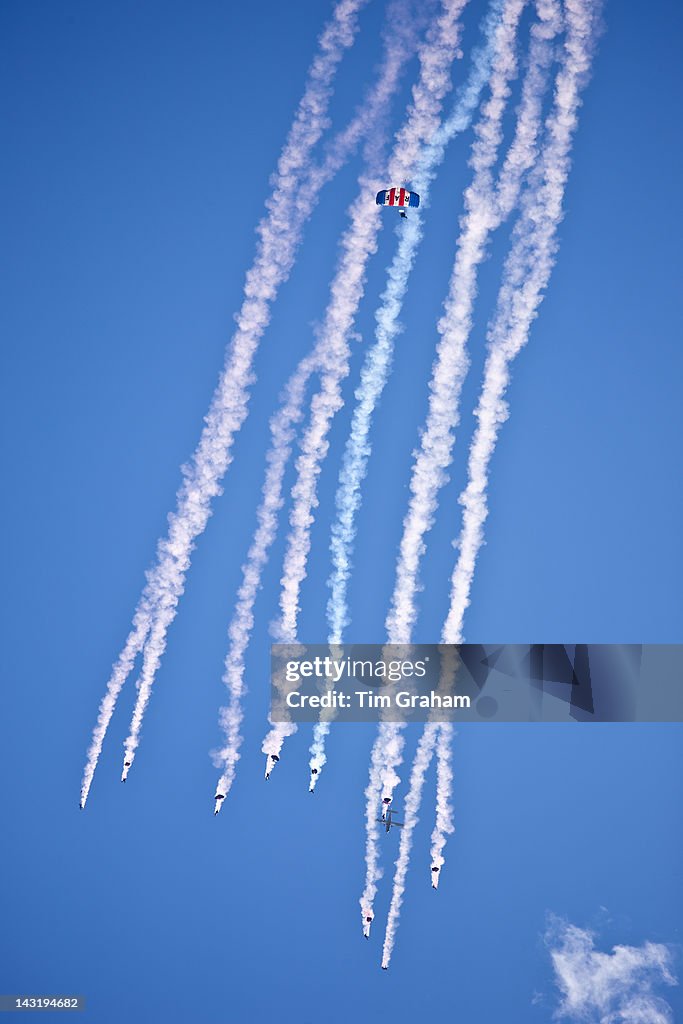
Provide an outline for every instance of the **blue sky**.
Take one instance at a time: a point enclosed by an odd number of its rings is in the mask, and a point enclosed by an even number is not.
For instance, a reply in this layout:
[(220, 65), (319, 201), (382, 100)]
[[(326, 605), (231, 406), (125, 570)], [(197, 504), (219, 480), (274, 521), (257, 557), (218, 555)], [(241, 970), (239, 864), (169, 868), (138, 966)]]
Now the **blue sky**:
[[(599, 944), (681, 943), (681, 726), (482, 726), (461, 729), (454, 749), (456, 826), (438, 895), (427, 882), (434, 781), (428, 783), (392, 969), (377, 969), (396, 838), (389, 835), (373, 937), (361, 940), (357, 900), (363, 885), (363, 795), (373, 731), (357, 725), (334, 731), (325, 777), (313, 799), (306, 792), (308, 734), (301, 730), (266, 788), (260, 746), (267, 716), (269, 623), (275, 616), (284, 544), (279, 536), (260, 597), (248, 668), (245, 743), (237, 781), (220, 818), (212, 817), (217, 718), (227, 627), (254, 521), (271, 413), (281, 384), (309, 347), (324, 308), (359, 164), (353, 161), (324, 193), (256, 360), (257, 383), (225, 491), (197, 548), (127, 787), (117, 781), (134, 694), (123, 691), (84, 815), (76, 807), (85, 751), (111, 663), (120, 648), (179, 481), (179, 468), (196, 444), (254, 250), (254, 230), (329, 4), (301, 0), (297, 7), (176, 3), (52, 4), (33, 2), (2, 5), (0, 72), (6, 154), (0, 170), (4, 211), (2, 350), (5, 572), (0, 723), (4, 753), (0, 991), (84, 993), (92, 1021), (274, 1021), (420, 1020), (548, 1021), (557, 999), (543, 936), (548, 911), (600, 932)], [(531, 340), (514, 368), (510, 409), (492, 467), (491, 510), (465, 626), (468, 640), (482, 642), (678, 642), (681, 638), (681, 405), (680, 190), (681, 9), (673, 2), (610, 4), (574, 147), (559, 258)], [(453, 144), (435, 188), (424, 241), (407, 298), (395, 369), (377, 418), (350, 595), (353, 640), (381, 642), (414, 449), (424, 416), (438, 317), (450, 274), (471, 133)], [(502, 234), (483, 269), (457, 455), (425, 559), (417, 640), (436, 640), (445, 614), (467, 443), (504, 250)], [(334, 423), (302, 603), (301, 638), (324, 640), (328, 539), (339, 458), (350, 418), (350, 401)], [(373, 1), (362, 15), (359, 39), (341, 68), (331, 113), (337, 125), (348, 119), (379, 56), (383, 5)], [(346, 395), (351, 398), (395, 236), (387, 223), (370, 269)], [(465, 62), (485, 5), (473, 0), (466, 15)], [(407, 101), (409, 81), (394, 105), (395, 126)], [(680, 1014), (681, 994), (665, 993)]]

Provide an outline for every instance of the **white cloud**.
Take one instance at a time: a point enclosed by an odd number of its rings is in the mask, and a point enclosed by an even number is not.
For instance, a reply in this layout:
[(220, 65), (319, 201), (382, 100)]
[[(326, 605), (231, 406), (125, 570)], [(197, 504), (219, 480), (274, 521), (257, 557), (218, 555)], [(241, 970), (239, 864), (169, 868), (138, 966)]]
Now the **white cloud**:
[(673, 972), (673, 959), (669, 948), (663, 944), (648, 942), (639, 947), (616, 945), (609, 954), (595, 949), (595, 935), (558, 918), (552, 918), (545, 937), (554, 969), (555, 981), (561, 993), (561, 1001), (555, 1015), (559, 1019), (598, 1024), (673, 1024), (671, 1005), (653, 991), (662, 984), (677, 985), (677, 980)]

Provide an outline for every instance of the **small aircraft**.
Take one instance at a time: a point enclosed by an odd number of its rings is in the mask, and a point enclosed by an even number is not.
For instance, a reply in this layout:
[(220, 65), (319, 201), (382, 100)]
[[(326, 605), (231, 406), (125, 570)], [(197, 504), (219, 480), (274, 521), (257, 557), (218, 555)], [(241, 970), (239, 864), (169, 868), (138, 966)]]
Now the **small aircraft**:
[(220, 810), (222, 805), (222, 801), (225, 799), (225, 795), (220, 793), (216, 793), (214, 798), (215, 800), (215, 804), (214, 815), (218, 814)]
[(437, 889), (440, 875), (440, 866), (436, 865), (431, 866), (432, 878), (432, 888)]
[(121, 777), (121, 781), (125, 783), (127, 778), (128, 772), (132, 762), (128, 760), (124, 761), (124, 766), (123, 771)]
[(279, 756), (274, 754), (269, 754), (267, 758), (265, 774), (265, 779), (268, 780), (273, 769), (275, 763), (279, 762)]
[(393, 809), (389, 808), (381, 819), (377, 819), (378, 823), (385, 824), (385, 830), (388, 834), (392, 826), (403, 827), (403, 823), (392, 819)]
[(383, 206), (395, 206), (399, 208), (400, 216), (406, 219), (405, 208), (408, 207), (418, 208), (420, 202), (420, 198), (418, 194), (410, 191), (403, 187), (392, 187), (388, 189), (380, 190), (376, 196), (376, 204)]

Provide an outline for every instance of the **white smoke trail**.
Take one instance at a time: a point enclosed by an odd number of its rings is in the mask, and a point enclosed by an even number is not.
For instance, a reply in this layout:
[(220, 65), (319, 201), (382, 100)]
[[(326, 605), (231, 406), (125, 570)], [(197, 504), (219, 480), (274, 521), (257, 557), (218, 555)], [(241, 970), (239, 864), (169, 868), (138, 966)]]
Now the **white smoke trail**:
[[(333, 571), (328, 582), (332, 592), (328, 605), (328, 626), (331, 639), (339, 638), (348, 622), (347, 585), (351, 570), (351, 556), (356, 530), (356, 517), (361, 501), (361, 484), (366, 474), (371, 448), (369, 438), (373, 415), (386, 383), (390, 371), (396, 337), (401, 331), (400, 317), (405, 293), (423, 232), (420, 217), (412, 214), (405, 224), (400, 225), (400, 241), (387, 275), (388, 279), (376, 317), (375, 342), (368, 352), (361, 373), (361, 383), (356, 393), (357, 402), (353, 415), (350, 433), (345, 449), (336, 497), (337, 515), (332, 530), (331, 550), (333, 558)], [(437, 140), (424, 148), (411, 179), (420, 195), (422, 205), (428, 205), (430, 187), (450, 141), (469, 126), (490, 71), (493, 35), (504, 1), (494, 3), (485, 24), (488, 45), (477, 49), (473, 56), (473, 66), (463, 87), (459, 90), (453, 110), (437, 133)]]
[[(538, 163), (522, 201), (522, 213), (514, 231), (512, 249), (507, 259), (496, 313), (489, 332), (489, 352), (477, 415), (479, 421), (470, 451), (468, 484), (460, 499), (464, 507), (463, 528), (459, 543), (460, 552), (452, 580), (451, 602), (443, 633), (443, 642), (453, 644), (462, 642), (462, 619), (467, 606), (476, 557), (483, 538), (483, 527), (487, 513), (486, 493), (490, 460), (501, 424), (508, 414), (504, 396), (510, 377), (510, 362), (528, 339), (529, 330), (549, 280), (557, 247), (556, 232), (562, 216), (562, 202), (570, 164), (571, 145), (578, 120), (581, 89), (589, 73), (598, 6), (587, 0), (566, 0), (566, 34), (562, 67), (558, 73), (554, 106), (546, 124), (546, 138)], [(453, 829), (450, 801), (452, 774), (450, 759), (450, 737), (442, 725), (439, 740), (439, 751), (442, 758), (437, 824), (432, 837), (432, 867), (442, 868), (445, 835)], [(383, 965), (388, 965), (394, 940), (397, 917), (390, 915)], [(400, 856), (397, 866), (398, 896), (402, 896), (405, 874)]]
[[(277, 532), (279, 510), (283, 505), (282, 486), (285, 470), (290, 457), (296, 426), (302, 418), (307, 384), (312, 374), (320, 369), (319, 343), (300, 363), (286, 387), (283, 405), (271, 420), (271, 443), (267, 458), (267, 470), (257, 517), (258, 525), (247, 556), (235, 611), (228, 630), (230, 642), (223, 677), (229, 696), (228, 705), (220, 710), (219, 720), (225, 735), (225, 744), (213, 756), (217, 767), (224, 768), (216, 788), (216, 814), (233, 783), (241, 744), (242, 702), (244, 691), (245, 656), (253, 625), (253, 610), (263, 571)], [(409, 0), (395, 0), (386, 11), (390, 25), (385, 37), (385, 53), (377, 82), (346, 129), (336, 137), (323, 164), (324, 173), (331, 174), (359, 140), (370, 131), (375, 131), (398, 85), (405, 65), (411, 58), (416, 48), (416, 22), (412, 15)]]
[(316, 350), (302, 360), (286, 386), (283, 403), (271, 421), (271, 443), (267, 458), (267, 469), (257, 516), (258, 525), (249, 549), (234, 614), (228, 629), (230, 644), (226, 658), (223, 680), (229, 691), (229, 704), (220, 711), (220, 722), (225, 734), (225, 745), (214, 755), (216, 766), (224, 769), (216, 788), (217, 810), (233, 784), (241, 744), (242, 702), (244, 691), (245, 656), (254, 622), (254, 605), (271, 546), (277, 533), (278, 515), (283, 503), (282, 485), (297, 425), (302, 417), (307, 384), (318, 366)]
[(420, 36), (437, 0), (391, 0), (387, 7), (385, 18), (384, 56), (376, 82), (369, 90), (350, 123), (327, 144), (324, 157), (319, 167), (313, 170), (313, 179), (325, 182), (336, 173), (361, 141), (381, 121), (387, 102), (395, 92), (406, 65), (413, 57), (418, 47)]
[(309, 752), (310, 756), (309, 761), (310, 778), (309, 781), (309, 791), (313, 792), (320, 778), (320, 774), (327, 761), (326, 752), (326, 738), (330, 730), (330, 720), (322, 720), (314, 724), (313, 736)]
[[(387, 969), (393, 952), (404, 893), (411, 852), (413, 831), (418, 822), (418, 816), (426, 776), (436, 748), (437, 754), (437, 796), (438, 824), (444, 837), (453, 831), (450, 797), (452, 781), (451, 760), (452, 725), (431, 721), (425, 726), (419, 741), (412, 768), (406, 802), (405, 820), (401, 835), (383, 949), (382, 967)], [(458, 663), (455, 647), (446, 647), (441, 649), (441, 664), (438, 690), (446, 693), (452, 690)], [(436, 889), (438, 885), (440, 866), (432, 873), (432, 885)]]
[(513, 234), (513, 244), (506, 263), (496, 311), (488, 333), (489, 352), (485, 367), (482, 389), (476, 414), (478, 421), (469, 454), (468, 483), (459, 500), (464, 508), (462, 531), (458, 542), (459, 556), (452, 576), (450, 606), (443, 633), (445, 643), (461, 642), (463, 617), (467, 607), (476, 559), (483, 540), (483, 527), (488, 514), (487, 493), (489, 466), (501, 425), (509, 413), (504, 397), (510, 378), (510, 364), (526, 342), (554, 264), (557, 247), (557, 230), (561, 220), (564, 191), (570, 167), (570, 153), (581, 101), (580, 95), (589, 73), (599, 5), (588, 0), (565, 0), (566, 35), (562, 67), (557, 78), (554, 105), (546, 123), (546, 137), (538, 168), (525, 194), (520, 218)]
[(393, 949), (398, 919), (405, 889), (405, 880), (409, 863), (413, 832), (418, 820), (417, 813), (420, 806), (425, 777), (433, 756), (438, 730), (438, 726), (432, 722), (425, 726), (419, 740), (411, 772), (409, 788), (405, 803), (404, 816), (404, 825), (401, 832), (392, 896), (388, 917), (382, 956), (382, 967), (388, 967)]
[[(375, 251), (381, 211), (374, 204), (374, 196), (382, 180), (365, 178), (361, 183), (361, 193), (353, 209), (351, 229), (343, 241), (340, 266), (332, 286), (332, 299), (327, 311), (323, 333), (327, 355), (321, 377), (321, 388), (312, 401), (311, 421), (302, 441), (302, 453), (297, 462), (298, 477), (292, 492), (293, 503), (280, 598), (281, 615), (277, 630), (280, 642), (294, 642), (296, 638), (300, 589), (306, 575), (318, 475), (329, 444), (327, 437), (332, 418), (342, 405), (341, 382), (348, 373), (349, 354), (348, 333), (352, 325), (363, 293), (365, 272), (369, 257)], [(460, 13), (468, 0), (442, 0), (442, 13), (429, 30), (424, 44), (419, 48), (420, 78), (414, 88), (406, 122), (398, 134), (389, 166), (393, 174), (404, 177), (410, 168), (402, 155), (405, 150), (412, 155), (434, 134), (444, 96), (450, 87), (449, 70), (456, 52), (460, 36)], [(285, 736), (296, 730), (292, 723), (274, 725), (265, 738), (262, 748), (269, 758), (279, 757)]]
[[(563, 21), (558, 0), (536, 0), (537, 20), (532, 27), (528, 68), (523, 87), (515, 137), (506, 156), (498, 185), (496, 198), (500, 217), (504, 219), (509, 215), (517, 201), (523, 177), (536, 158), (543, 100), (547, 87), (547, 81), (555, 50), (555, 40), (562, 27)], [(453, 832), (452, 791), (452, 750), (453, 728), (450, 723), (441, 723), (437, 743), (437, 777), (436, 822), (432, 835), (430, 872), (433, 887), (438, 888), (442, 867), (445, 862), (444, 853), (448, 835)], [(447, 644), (446, 630), (441, 640)]]
[(515, 43), (518, 23), (526, 0), (508, 0), (495, 34), (496, 53), (490, 83), (490, 94), (476, 128), (471, 161), (474, 171), (473, 181), (465, 193), (465, 207), (445, 311), (438, 325), (440, 339), (430, 385), (429, 409), (420, 447), (413, 466), (409, 509), (405, 518), (391, 606), (386, 621), (387, 633), (393, 643), (409, 642), (416, 616), (415, 601), (420, 560), (425, 548), (424, 536), (432, 525), (439, 491), (446, 480), (446, 469), (451, 461), (455, 427), (458, 420), (459, 396), (468, 365), (466, 342), (471, 328), (477, 269), (485, 256), (490, 233), (497, 223), (493, 170), (502, 136), (502, 120), (510, 90), (510, 83), (517, 70)]
[[(405, 519), (390, 610), (386, 620), (387, 633), (392, 643), (409, 643), (416, 615), (415, 603), (420, 559), (425, 549), (424, 535), (432, 525), (439, 491), (446, 479), (445, 471), (450, 461), (454, 442), (453, 431), (458, 419), (459, 394), (469, 364), (465, 346), (470, 331), (478, 265), (485, 257), (489, 233), (496, 221), (495, 200), (492, 173), (502, 135), (502, 119), (510, 89), (510, 82), (517, 70), (515, 43), (517, 27), (526, 0), (507, 0), (494, 34), (495, 54), (490, 82), (490, 95), (476, 129), (471, 162), (475, 171), (473, 183), (465, 192), (465, 208), (444, 316), (438, 324), (441, 337), (430, 383), (429, 413), (412, 473), (409, 509)], [(392, 749), (402, 751), (398, 724), (392, 742)], [(397, 778), (392, 763), (387, 761), (385, 769), (387, 779)], [(383, 787), (391, 796), (392, 785), (388, 780)]]
[[(376, 315), (376, 341), (368, 351), (361, 372), (361, 382), (357, 390), (349, 437), (346, 443), (335, 501), (337, 510), (330, 543), (333, 567), (328, 583), (332, 592), (327, 606), (328, 632), (332, 641), (339, 641), (349, 621), (347, 601), (347, 586), (351, 573), (351, 553), (356, 530), (356, 516), (361, 503), (361, 483), (365, 476), (371, 449), (369, 438), (373, 415), (389, 374), (393, 353), (395, 337), (400, 331), (399, 316), (415, 253), (422, 235), (420, 217), (412, 214), (400, 227), (401, 234), (397, 250), (388, 272), (388, 282)], [(423, 188), (420, 192), (423, 201), (425, 197)]]
[(454, 731), (451, 722), (440, 723), (436, 749), (437, 763), (436, 821), (431, 840), (431, 863), (430, 867), (431, 883), (434, 889), (438, 887), (445, 858), (443, 852), (449, 835), (454, 831), (452, 803), (452, 744)]
[[(332, 418), (342, 405), (341, 384), (348, 372), (350, 354), (348, 337), (363, 293), (366, 267), (370, 255), (376, 250), (380, 211), (374, 204), (374, 193), (379, 186), (379, 179), (361, 182), (361, 192), (352, 209), (350, 229), (342, 240), (342, 255), (332, 288), (332, 297), (326, 313), (319, 343), (323, 360), (320, 389), (312, 399), (310, 421), (301, 440), (301, 453), (297, 461), (297, 478), (292, 491), (292, 508), (285, 556), (280, 599), (281, 614), (276, 633), (279, 642), (292, 643), (296, 641), (300, 586), (306, 574), (310, 540), (310, 529), (317, 500), (316, 495), (317, 479), (329, 445), (328, 434)], [(264, 740), (262, 748), (266, 755), (279, 757), (285, 737), (295, 731), (294, 723), (275, 723)]]
[[(373, 908), (378, 884), (383, 872), (379, 860), (379, 831), (377, 825), (377, 816), (380, 797), (379, 775), (383, 743), (375, 743), (371, 756), (371, 765), (368, 784), (365, 791), (366, 803), (366, 876), (365, 888), (360, 900), (364, 937), (369, 938), (374, 912)], [(388, 727), (388, 723), (381, 723), (379, 727), (380, 736)]]
[[(331, 593), (327, 609), (329, 643), (337, 642), (349, 622), (347, 590), (356, 530), (356, 518), (362, 499), (361, 489), (371, 452), (370, 432), (374, 413), (390, 373), (396, 337), (401, 331), (400, 316), (404, 296), (422, 235), (422, 225), (419, 216), (412, 215), (401, 227), (399, 246), (388, 272), (388, 280), (376, 317), (376, 341), (367, 354), (361, 373), (361, 384), (356, 393), (357, 403), (353, 413), (350, 435), (346, 443), (336, 496), (337, 515), (332, 528), (331, 547), (333, 567), (328, 583)], [(481, 92), (489, 76), (493, 49), (493, 36), (505, 0), (494, 0), (483, 26), (487, 44), (475, 49), (468, 78), (458, 91), (452, 112), (420, 154), (412, 180), (424, 206), (428, 204), (430, 187), (450, 141), (468, 127), (479, 102)], [(315, 724), (310, 753), (310, 790), (314, 790), (326, 761), (325, 744), (331, 723), (323, 721)]]
[[(361, 384), (356, 393), (357, 403), (353, 413), (350, 435), (346, 443), (336, 496), (337, 516), (332, 528), (331, 549), (334, 567), (327, 584), (332, 591), (327, 610), (329, 643), (338, 642), (348, 622), (347, 587), (351, 572), (351, 560), (356, 530), (356, 518), (361, 502), (361, 486), (366, 474), (371, 448), (369, 437), (373, 416), (390, 372), (395, 340), (402, 327), (399, 320), (403, 300), (422, 235), (420, 216), (412, 215), (401, 227), (399, 246), (388, 272), (388, 280), (377, 315), (376, 341), (367, 354), (361, 373)], [(451, 114), (419, 152), (414, 144), (410, 149), (417, 166), (407, 174), (421, 198), (422, 206), (428, 205), (430, 185), (443, 158), (449, 141), (468, 127), (489, 74), (492, 51), (491, 40), (504, 0), (495, 0), (484, 23), (484, 31), (489, 45), (476, 48), (472, 57), (472, 68), (464, 85), (460, 88)], [(325, 744), (330, 728), (329, 720), (315, 724), (310, 752), (310, 791), (314, 790), (326, 761)]]
[[(561, 27), (560, 11), (556, 0), (537, 0), (538, 21), (532, 27), (528, 70), (524, 81), (514, 140), (506, 157), (495, 194), (488, 200), (489, 206), (495, 204), (497, 211), (489, 230), (509, 215), (517, 200), (522, 180), (536, 158), (543, 99), (547, 88), (548, 76), (554, 53), (554, 40)], [(453, 831), (451, 796), (452, 790), (451, 748), (453, 729), (448, 722), (434, 727), (431, 748), (437, 746), (437, 819), (432, 837), (431, 866), (432, 886), (437, 889), (444, 860), (443, 852), (448, 835)], [(394, 944), (409, 861), (413, 823), (408, 821), (402, 837), (385, 940), (383, 966), (388, 966)], [(424, 780), (414, 766), (407, 800), (411, 806), (419, 805)], [(415, 587), (419, 560), (419, 554), (410, 584)], [(423, 755), (420, 762), (425, 772), (430, 760)]]
[[(502, 136), (502, 118), (516, 66), (515, 42), (518, 23), (527, 0), (506, 0), (495, 23), (491, 45), (490, 95), (475, 130), (471, 162), (475, 170), (473, 183), (465, 193), (465, 208), (445, 315), (438, 325), (442, 337), (437, 349), (438, 357), (432, 373), (429, 413), (420, 451), (415, 462), (411, 484), (413, 494), (405, 521), (392, 604), (386, 622), (390, 643), (409, 643), (414, 621), (414, 595), (417, 588), (419, 560), (424, 549), (424, 534), (431, 524), (433, 509), (453, 444), (452, 430), (456, 422), (459, 393), (467, 366), (464, 348), (470, 324), (477, 265), (484, 257), (488, 226), (494, 219), (492, 171)], [(382, 800), (390, 802), (399, 779), (396, 769), (402, 760), (404, 725), (396, 723), (379, 733), (372, 752), (371, 771), (379, 772), (375, 783), (382, 791)], [(372, 887), (371, 866), (378, 858), (376, 854), (366, 862), (366, 888)]]
[(165, 641), (166, 629), (172, 620), (182, 591), (194, 541), (202, 532), (210, 514), (211, 500), (220, 492), (220, 482), (230, 463), (233, 438), (246, 417), (254, 351), (270, 319), (270, 307), (279, 286), (290, 273), (303, 224), (315, 201), (315, 190), (308, 187), (309, 210), (303, 197), (296, 192), (309, 167), (311, 152), (326, 126), (327, 111), (334, 74), (346, 50), (353, 44), (358, 25), (358, 13), (368, 0), (340, 0), (319, 40), (319, 51), (309, 71), (306, 88), (272, 182), (272, 192), (266, 204), (269, 212), (259, 226), (256, 258), (246, 277), (245, 295), (238, 322), (200, 441), (189, 466), (183, 467), (183, 482), (177, 496), (176, 510), (169, 517), (169, 534), (158, 543), (156, 564), (147, 574), (147, 581), (133, 620), (133, 627), (109, 679), (90, 746), (81, 787), (81, 806), (85, 806), (102, 745), (119, 693), (150, 633), (149, 655), (141, 677), (133, 732), (127, 745), (125, 761), (131, 762), (138, 741), (139, 727)]

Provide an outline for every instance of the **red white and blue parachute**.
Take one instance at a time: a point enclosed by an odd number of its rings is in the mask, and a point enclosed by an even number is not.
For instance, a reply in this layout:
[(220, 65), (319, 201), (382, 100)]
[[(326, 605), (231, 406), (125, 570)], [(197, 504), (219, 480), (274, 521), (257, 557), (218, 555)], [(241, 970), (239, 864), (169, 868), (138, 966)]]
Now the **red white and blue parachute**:
[(392, 187), (388, 189), (381, 190), (377, 193), (376, 200), (377, 205), (398, 207), (402, 217), (406, 217), (404, 211), (406, 207), (418, 207), (420, 203), (420, 198), (418, 194), (410, 191), (403, 187)]

